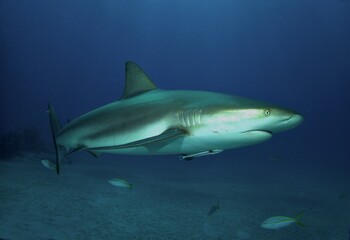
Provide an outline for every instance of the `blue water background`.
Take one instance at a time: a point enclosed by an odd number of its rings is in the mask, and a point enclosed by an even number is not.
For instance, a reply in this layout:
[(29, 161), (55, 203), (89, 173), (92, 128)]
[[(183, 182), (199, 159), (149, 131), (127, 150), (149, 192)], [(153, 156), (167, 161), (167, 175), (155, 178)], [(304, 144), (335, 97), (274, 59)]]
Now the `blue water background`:
[(1, 133), (22, 129), (33, 125), (39, 127), (50, 147), (50, 133), (46, 111), (48, 102), (52, 103), (64, 123), (67, 118), (72, 119), (86, 112), (120, 98), (124, 85), (124, 64), (127, 59), (138, 63), (161, 89), (194, 89), (221, 92), (271, 102), (300, 112), (306, 120), (297, 128), (275, 136), (267, 143), (222, 153), (219, 158), (238, 158), (255, 159), (254, 166), (274, 168), (275, 163), (259, 160), (277, 155), (287, 160), (289, 166), (306, 173), (327, 172), (337, 178), (347, 177), (350, 168), (348, 151), (350, 127), (349, 92), (350, 68), (350, 2), (338, 0), (265, 0), (224, 0), (216, 1), (190, 0), (169, 1), (151, 0), (135, 1), (131, 0), (109, 1), (55, 1), (39, 0), (33, 1), (1, 0), (0, 5), (0, 92)]

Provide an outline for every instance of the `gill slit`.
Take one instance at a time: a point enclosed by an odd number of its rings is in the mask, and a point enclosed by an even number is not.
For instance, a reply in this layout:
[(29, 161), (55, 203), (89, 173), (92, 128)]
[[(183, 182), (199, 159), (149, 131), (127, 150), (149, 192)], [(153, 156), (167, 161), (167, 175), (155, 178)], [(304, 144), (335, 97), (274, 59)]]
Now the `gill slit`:
[(177, 113), (177, 118), (178, 124), (182, 126), (183, 127), (194, 127), (202, 124), (203, 118), (202, 113), (202, 109), (190, 109), (192, 110), (187, 110), (181, 111)]

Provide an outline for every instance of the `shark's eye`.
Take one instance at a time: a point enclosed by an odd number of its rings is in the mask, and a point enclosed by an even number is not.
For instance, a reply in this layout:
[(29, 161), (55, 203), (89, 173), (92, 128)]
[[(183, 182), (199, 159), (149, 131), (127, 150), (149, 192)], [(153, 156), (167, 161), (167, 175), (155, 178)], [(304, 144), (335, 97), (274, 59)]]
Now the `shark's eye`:
[(267, 117), (268, 116), (271, 114), (271, 110), (269, 109), (265, 109), (264, 113)]

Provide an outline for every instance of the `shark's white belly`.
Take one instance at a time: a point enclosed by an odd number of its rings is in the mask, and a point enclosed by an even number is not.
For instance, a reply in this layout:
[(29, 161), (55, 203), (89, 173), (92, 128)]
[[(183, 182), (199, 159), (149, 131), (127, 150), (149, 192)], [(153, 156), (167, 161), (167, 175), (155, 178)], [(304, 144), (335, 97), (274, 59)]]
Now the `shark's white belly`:
[(197, 153), (210, 150), (222, 150), (242, 147), (255, 144), (260, 143), (267, 140), (271, 138), (271, 134), (264, 132), (257, 131), (244, 134), (240, 134), (225, 136), (218, 134), (207, 134), (206, 136), (200, 135), (194, 135), (183, 137), (178, 138), (172, 141), (165, 145), (157, 144), (152, 144), (144, 146), (120, 149), (108, 150), (99, 151), (101, 152), (117, 154), (140, 155), (155, 155), (178, 154), (190, 154)]

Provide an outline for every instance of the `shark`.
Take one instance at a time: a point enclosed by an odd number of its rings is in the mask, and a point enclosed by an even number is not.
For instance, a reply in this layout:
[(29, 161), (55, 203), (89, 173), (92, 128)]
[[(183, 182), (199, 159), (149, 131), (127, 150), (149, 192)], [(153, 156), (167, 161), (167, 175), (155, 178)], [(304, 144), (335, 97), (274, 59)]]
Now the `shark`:
[(273, 134), (296, 127), (303, 121), (303, 117), (294, 111), (263, 102), (247, 98), (215, 92), (186, 90), (166, 90), (158, 88), (141, 67), (131, 61), (127, 61), (125, 65), (125, 88), (123, 94), (118, 100), (93, 110), (71, 121), (62, 127), (53, 107), (50, 103), (48, 110), (53, 140), (56, 152), (56, 171), (59, 175), (61, 162), (66, 156), (79, 151), (86, 151), (97, 157), (102, 153), (137, 155), (155, 155), (178, 154), (181, 159), (188, 160), (199, 157), (219, 153), (225, 150), (261, 143), (271, 138)]

